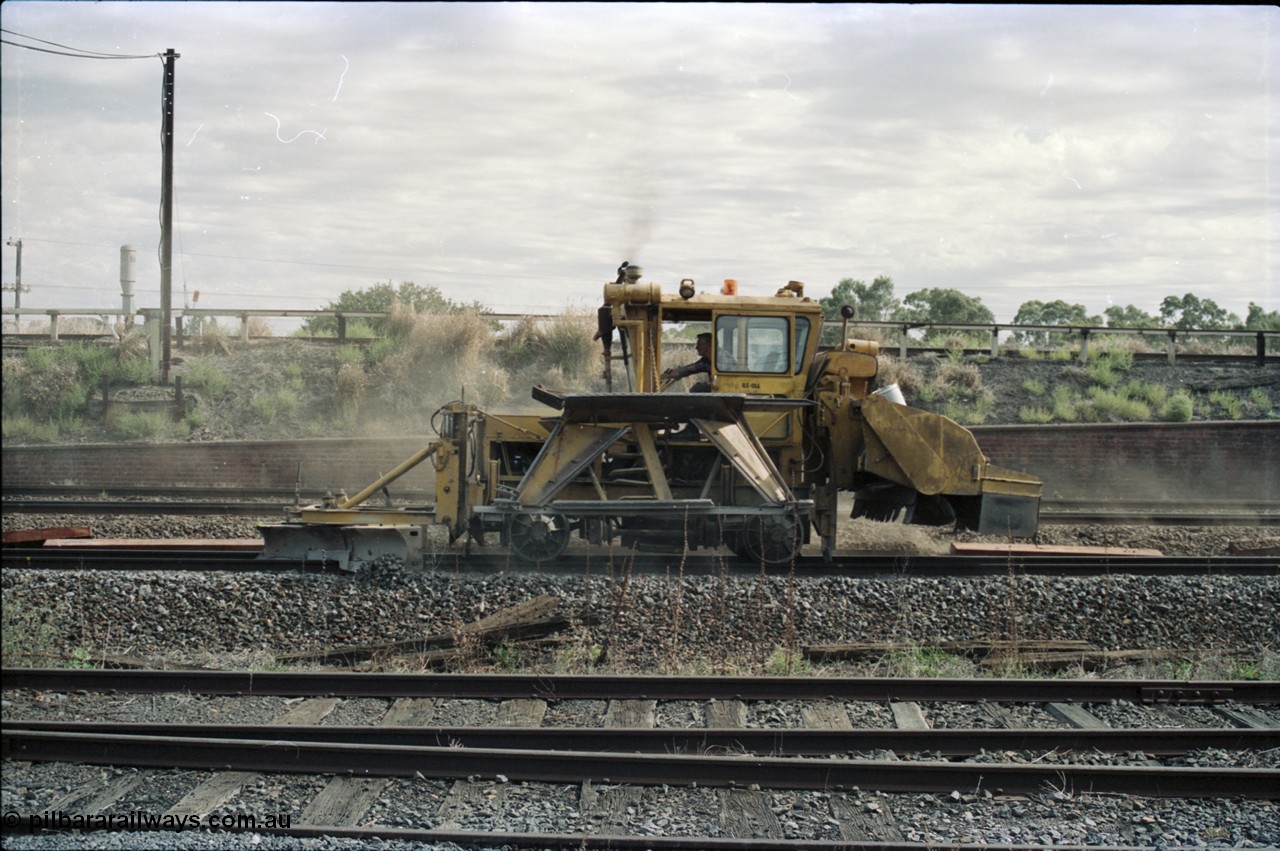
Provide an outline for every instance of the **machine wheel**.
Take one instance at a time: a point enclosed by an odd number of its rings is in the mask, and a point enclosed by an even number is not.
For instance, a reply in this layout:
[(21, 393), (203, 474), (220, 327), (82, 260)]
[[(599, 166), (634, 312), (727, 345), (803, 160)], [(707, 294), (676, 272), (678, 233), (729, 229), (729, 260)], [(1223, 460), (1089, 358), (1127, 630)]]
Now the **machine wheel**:
[(549, 561), (556, 558), (564, 551), (570, 536), (570, 529), (566, 518), (559, 514), (550, 513), (516, 515), (510, 522), (509, 536), (512, 552), (523, 561), (534, 563)]
[(799, 552), (802, 541), (801, 531), (793, 517), (753, 517), (743, 532), (739, 533), (732, 549), (740, 557), (755, 563), (773, 566), (788, 564)]

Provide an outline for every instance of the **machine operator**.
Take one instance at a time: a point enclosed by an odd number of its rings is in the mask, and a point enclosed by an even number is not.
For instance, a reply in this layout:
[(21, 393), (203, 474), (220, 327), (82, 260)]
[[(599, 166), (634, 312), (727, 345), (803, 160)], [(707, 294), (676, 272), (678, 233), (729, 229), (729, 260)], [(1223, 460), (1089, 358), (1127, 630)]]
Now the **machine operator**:
[[(712, 341), (712, 333), (702, 333), (697, 336), (696, 340), (695, 349), (699, 359), (682, 367), (674, 367), (666, 369), (662, 374), (663, 380), (668, 382), (694, 375), (710, 373), (710, 357)], [(690, 388), (691, 392), (710, 392), (711, 388), (709, 381), (699, 381)]]

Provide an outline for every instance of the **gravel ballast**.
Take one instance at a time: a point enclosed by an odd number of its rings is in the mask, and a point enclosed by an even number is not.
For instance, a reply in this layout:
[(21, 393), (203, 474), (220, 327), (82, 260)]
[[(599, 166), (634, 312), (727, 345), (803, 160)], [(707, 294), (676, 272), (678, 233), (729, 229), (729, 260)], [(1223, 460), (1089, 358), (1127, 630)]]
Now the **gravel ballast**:
[[(7, 627), (13, 612), (40, 613), (37, 631), (60, 662), (75, 653), (135, 655), (154, 661), (236, 667), (270, 665), (274, 653), (443, 633), (540, 594), (557, 595), (563, 612), (594, 614), (600, 622), (571, 630), (541, 659), (510, 657), (513, 664), (564, 666), (604, 650), (611, 669), (640, 672), (762, 671), (775, 648), (846, 642), (892, 641), (930, 646), (942, 641), (1021, 639), (1083, 640), (1105, 649), (1153, 648), (1262, 655), (1280, 645), (1280, 577), (1178, 576), (921, 578), (626, 576), (600, 563), (588, 577), (516, 572), (484, 576), (447, 570), (414, 572), (389, 559), (355, 575), (249, 574), (6, 570), (1, 580)], [(934, 795), (886, 795), (870, 791), (792, 792), (737, 790), (762, 797), (786, 837), (840, 839), (840, 812), (889, 826), (907, 841), (950, 843), (1264, 847), (1280, 845), (1280, 813), (1273, 803), (1230, 800), (1198, 801), (1095, 796), (1064, 789), (1012, 800), (981, 789)], [(442, 813), (453, 786), (436, 780), (394, 779), (363, 823), (432, 828), (445, 825), (478, 830), (599, 830), (578, 786), (530, 783), (497, 784), (477, 790), (483, 807)], [(264, 723), (288, 709), (287, 700), (167, 696), (156, 701), (131, 696), (53, 695), (39, 715), (45, 718), (94, 716), (153, 722), (191, 718), (226, 723)], [(591, 794), (635, 796), (617, 830), (658, 835), (728, 835), (720, 820), (726, 790), (654, 787), (637, 791), (603, 786)], [(340, 839), (289, 840), (261, 834), (188, 833), (5, 836), (5, 848), (284, 848), (343, 849), (367, 846)], [(76, 788), (126, 775), (131, 769), (5, 763), (4, 810), (35, 812)], [(254, 522), (240, 518), (119, 518), (94, 522), (103, 537), (253, 537)], [(324, 778), (302, 777), (252, 784), (225, 812), (301, 811)], [(1220, 554), (1241, 529), (1155, 530), (1149, 537), (1112, 528), (1094, 531), (1114, 546), (1142, 546), (1157, 538), (1208, 554)], [(112, 810), (163, 812), (205, 776), (199, 772), (167, 772), (137, 787), (146, 800), (123, 800)], [(566, 701), (548, 705), (546, 726), (597, 724), (601, 701)], [(487, 701), (457, 701), (443, 708), (436, 725), (493, 723), (497, 706)], [(798, 706), (781, 703), (750, 708), (749, 723), (801, 726)], [(705, 706), (675, 702), (658, 706), (663, 725), (703, 726)], [(364, 700), (343, 702), (325, 723), (373, 723), (381, 706)], [(929, 706), (938, 726), (983, 726), (971, 707)], [(849, 716), (873, 727), (893, 725), (882, 704), (849, 704)], [(1136, 710), (1121, 704), (1094, 708), (1116, 726), (1125, 726)], [(1048, 724), (1037, 707), (1010, 707), (1028, 727)], [(978, 756), (996, 761), (1041, 760), (1042, 754)], [(480, 651), (471, 665), (493, 668), (496, 660)], [(374, 844), (387, 849), (431, 847), (392, 841)], [(23, 517), (24, 525), (58, 525), (52, 518)], [(392, 662), (390, 670), (416, 670), (413, 659)], [(1089, 535), (1063, 527), (1062, 537)], [(1217, 761), (1213, 753), (1187, 759)]]
[(1033, 576), (957, 578), (737, 577), (571, 577), (530, 574), (471, 576), (440, 572), (409, 573), (393, 562), (356, 576), (8, 570), (2, 578), (4, 605), (12, 611), (48, 612), (45, 624), (54, 650), (150, 656), (175, 662), (200, 663), (232, 653), (285, 652), (442, 634), (537, 595), (559, 596), (563, 613), (592, 613), (600, 623), (576, 630), (569, 638), (608, 650), (610, 664), (621, 670), (650, 670), (723, 660), (736, 664), (767, 658), (774, 648), (833, 643), (891, 641), (931, 646), (944, 641), (1007, 639), (1081, 640), (1108, 649), (1245, 650), (1280, 646), (1280, 578), (1211, 576), (1066, 578)]

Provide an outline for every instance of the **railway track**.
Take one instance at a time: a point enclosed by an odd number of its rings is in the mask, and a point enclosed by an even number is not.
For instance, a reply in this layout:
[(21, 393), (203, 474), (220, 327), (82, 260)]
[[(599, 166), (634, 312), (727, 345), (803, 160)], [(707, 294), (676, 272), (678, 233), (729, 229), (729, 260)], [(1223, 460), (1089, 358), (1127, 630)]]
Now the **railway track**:
[[(27, 494), (6, 496), (2, 504), (5, 513), (92, 515), (127, 515), (232, 516), (279, 519), (297, 504), (312, 504), (321, 501), (319, 493), (302, 497), (292, 492), (248, 493), (233, 497), (206, 489), (172, 490), (145, 488), (118, 491), (110, 498), (100, 498), (102, 491), (71, 486), (52, 486), (40, 489), (27, 488)], [(1055, 525), (1254, 526), (1280, 526), (1280, 506), (1273, 501), (1217, 500), (1178, 501), (1047, 499), (1041, 502), (1040, 523)], [(397, 504), (406, 507), (431, 501), (430, 493), (406, 493)]]
[[(1026, 575), (1086, 577), (1116, 575), (1173, 576), (1197, 575), (1280, 576), (1280, 563), (1272, 556), (1196, 556), (1066, 555), (950, 555), (942, 556), (837, 554), (830, 562), (815, 554), (796, 559), (795, 575), (813, 578), (832, 576), (972, 577), (1016, 574)], [(205, 549), (145, 549), (61, 546), (54, 548), (6, 548), (1, 558), (4, 569), (188, 572), (283, 573), (343, 573), (335, 560), (260, 559), (256, 553)], [(637, 575), (662, 575), (670, 572), (679, 555), (632, 554), (626, 551), (587, 554), (570, 553), (536, 566), (540, 573), (570, 576), (622, 570)], [(427, 568), (482, 575), (532, 568), (503, 553), (465, 554), (460, 550), (440, 554)], [(757, 575), (762, 568), (727, 556), (690, 555), (684, 557), (680, 569), (684, 576)], [(786, 575), (790, 567), (767, 567), (767, 574)]]
[[(1203, 810), (1221, 826), (1243, 810), (1265, 831), (1253, 840), (1280, 839), (1272, 802), (1280, 797), (1280, 684), (1232, 681), (935, 680), (299, 674), (25, 669), (4, 671), (6, 774), (27, 783), (45, 763), (77, 763), (65, 770), (84, 782), (68, 793), (48, 791), (47, 812), (92, 799), (100, 809), (202, 817), (206, 823), (264, 805), (259, 788), (285, 789), (295, 805), (290, 826), (258, 831), (293, 836), (381, 837), (482, 846), (594, 848), (918, 848), (957, 843), (941, 827), (958, 823), (967, 840), (1043, 848), (1144, 844), (1146, 825), (1164, 823), (1163, 815)], [(53, 720), (32, 717), (52, 704), (34, 699), (50, 690), (79, 698), (86, 713), (119, 717), (183, 708), (194, 720), (180, 722)], [(267, 724), (211, 722), (240, 700), (258, 701), (258, 714), (277, 713)], [(1075, 819), (1081, 833), (1046, 842), (1032, 810), (1045, 811), (1044, 822)], [(360, 722), (325, 723), (349, 706), (362, 707)], [(104, 783), (95, 765), (111, 766), (118, 778)]]

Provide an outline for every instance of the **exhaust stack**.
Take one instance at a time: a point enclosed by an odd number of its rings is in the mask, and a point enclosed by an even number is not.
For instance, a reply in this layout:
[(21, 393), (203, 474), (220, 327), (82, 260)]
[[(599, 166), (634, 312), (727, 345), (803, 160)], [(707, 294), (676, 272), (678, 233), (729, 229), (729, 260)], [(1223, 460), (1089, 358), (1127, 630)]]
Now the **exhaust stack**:
[(136, 250), (134, 246), (124, 244), (120, 249), (120, 282), (122, 294), (122, 309), (127, 319), (134, 315), (133, 291), (136, 280)]

